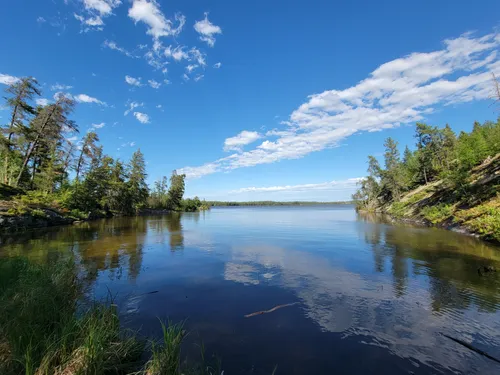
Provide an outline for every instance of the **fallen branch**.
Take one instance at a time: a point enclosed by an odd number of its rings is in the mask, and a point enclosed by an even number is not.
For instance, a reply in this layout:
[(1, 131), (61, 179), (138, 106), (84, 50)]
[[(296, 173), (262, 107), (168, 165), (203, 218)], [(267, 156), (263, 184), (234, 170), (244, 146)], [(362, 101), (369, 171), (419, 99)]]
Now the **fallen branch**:
[(295, 302), (293, 303), (285, 304), (276, 306), (269, 310), (266, 310), (260, 311), (245, 315), (244, 317), (247, 318), (252, 317), (258, 315), (270, 313), (275, 311), (281, 308), (292, 306), (297, 304), (300, 302)]
[(490, 359), (500, 364), (500, 360), (477, 348), (466, 342), (443, 333), (440, 334), (444, 336), (455, 342), (473, 351)]

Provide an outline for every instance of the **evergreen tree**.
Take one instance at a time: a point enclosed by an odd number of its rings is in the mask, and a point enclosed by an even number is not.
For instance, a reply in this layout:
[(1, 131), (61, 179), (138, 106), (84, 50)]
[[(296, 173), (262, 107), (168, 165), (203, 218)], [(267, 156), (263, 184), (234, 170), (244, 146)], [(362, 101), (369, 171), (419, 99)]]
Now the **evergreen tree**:
[(81, 148), (76, 167), (76, 179), (78, 182), (80, 174), (84, 169), (88, 161), (92, 161), (95, 157), (98, 149), (97, 143), (99, 142), (99, 136), (93, 131), (89, 131), (85, 136), (82, 141)]
[(129, 189), (130, 195), (134, 208), (137, 209), (143, 207), (146, 203), (149, 194), (148, 189), (146, 182), (147, 177), (144, 156), (139, 149), (134, 153), (130, 162), (130, 167), (129, 182)]
[(37, 81), (32, 77), (25, 77), (9, 86), (6, 90), (8, 95), (6, 98), (7, 106), (11, 108), (11, 114), (9, 123), (6, 127), (2, 129), (2, 135), (0, 140), (2, 148), (4, 168), (0, 171), (3, 175), (2, 179), (5, 184), (12, 183), (13, 177), (13, 171), (12, 160), (14, 155), (12, 155), (13, 150), (17, 145), (18, 151), (20, 146), (19, 139), (23, 137), (27, 128), (27, 124), (37, 112), (36, 109), (29, 102), (34, 100), (35, 96), (41, 95)]
[(168, 208), (172, 210), (178, 210), (181, 208), (181, 204), (184, 193), (185, 187), (185, 174), (178, 175), (176, 171), (173, 171), (170, 180), (170, 187), (168, 193)]

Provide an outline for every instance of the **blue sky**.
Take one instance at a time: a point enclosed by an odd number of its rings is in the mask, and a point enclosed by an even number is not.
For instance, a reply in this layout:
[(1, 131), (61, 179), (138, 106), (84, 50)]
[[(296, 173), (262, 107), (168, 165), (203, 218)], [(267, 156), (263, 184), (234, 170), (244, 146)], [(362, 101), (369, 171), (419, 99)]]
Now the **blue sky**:
[[(50, 102), (59, 91), (71, 95), (79, 102), (74, 118), (80, 127), (80, 136), (92, 128), (96, 130), (108, 154), (127, 160), (138, 147), (146, 155), (150, 183), (176, 169), (188, 175), (186, 195), (225, 200), (345, 200), (354, 190), (357, 179), (365, 175), (367, 155), (382, 155), (384, 138), (391, 136), (404, 145), (413, 145), (414, 123), (419, 120), (443, 127), (448, 122), (455, 131), (471, 129), (473, 121), (495, 120), (498, 115), (491, 103), (491, 71), (500, 75), (500, 1), (362, 1), (340, 2), (318, 1), (268, 1), (58, 0), (17, 0), (4, 7), (0, 15), (0, 35), (3, 52), (0, 61), (0, 83), (9, 83), (17, 77), (32, 75), (43, 85), (43, 99)], [(5, 121), (9, 113), (1, 110), (0, 121)]]

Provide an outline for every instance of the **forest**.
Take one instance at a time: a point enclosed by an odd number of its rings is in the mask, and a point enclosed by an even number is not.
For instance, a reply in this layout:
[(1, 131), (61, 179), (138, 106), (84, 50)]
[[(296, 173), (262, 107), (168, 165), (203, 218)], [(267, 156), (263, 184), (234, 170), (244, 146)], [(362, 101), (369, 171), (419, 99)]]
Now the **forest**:
[(500, 117), (496, 122), (488, 121), (482, 124), (475, 122), (471, 132), (462, 132), (457, 136), (448, 124), (442, 128), (417, 122), (415, 132), (416, 146), (413, 152), (407, 145), (401, 157), (397, 142), (390, 138), (385, 140), (384, 166), (373, 156), (368, 157), (368, 176), (360, 182), (359, 190), (352, 196), (359, 210), (368, 211), (382, 211), (401, 218), (420, 218), (431, 224), (462, 225), (488, 239), (500, 240), (500, 198), (498, 193), (500, 186)]
[(56, 95), (54, 102), (43, 105), (36, 104), (42, 93), (39, 83), (33, 77), (24, 77), (6, 88), (5, 105), (9, 111), (8, 122), (1, 127), (0, 144), (0, 199), (9, 200), (7, 215), (20, 215), (30, 213), (44, 215), (37, 207), (49, 207), (76, 218), (82, 219), (120, 214), (131, 215), (143, 208), (195, 211), (204, 205), (198, 198), (184, 200), (185, 176), (174, 171), (169, 182), (166, 176), (156, 183), (151, 192), (146, 182), (147, 177), (145, 157), (139, 148), (128, 161), (117, 160), (106, 154), (96, 132), (91, 129), (79, 138), (79, 125), (70, 118), (77, 104), (74, 99), (63, 94)]

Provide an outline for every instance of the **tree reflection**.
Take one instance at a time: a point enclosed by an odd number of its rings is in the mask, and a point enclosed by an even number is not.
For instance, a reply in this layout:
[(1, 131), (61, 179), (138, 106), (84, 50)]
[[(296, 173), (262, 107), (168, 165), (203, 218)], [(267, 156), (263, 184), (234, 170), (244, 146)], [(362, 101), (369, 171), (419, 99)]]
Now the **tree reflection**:
[(181, 219), (182, 213), (170, 213), (166, 218), (166, 225), (168, 230), (170, 234), (170, 247), (171, 251), (176, 251), (184, 249), (184, 238), (182, 228)]
[(429, 291), (432, 300), (431, 304), (434, 312), (438, 313), (443, 309), (468, 309), (473, 303), (482, 311), (492, 312), (497, 311), (500, 305), (500, 275), (494, 274), (487, 277), (482, 277), (477, 273), (477, 269), (485, 264), (500, 268), (500, 253), (498, 249), (474, 238), (439, 229), (429, 228), (417, 228), (405, 225), (384, 225), (384, 219), (377, 216), (360, 213), (359, 218), (362, 223), (360, 230), (364, 232), (364, 239), (370, 246), (373, 253), (375, 270), (383, 273), (386, 256), (390, 258), (394, 292), (396, 297), (402, 297), (407, 291), (410, 263), (412, 267), (412, 273), (416, 276), (427, 276), (430, 284)]

